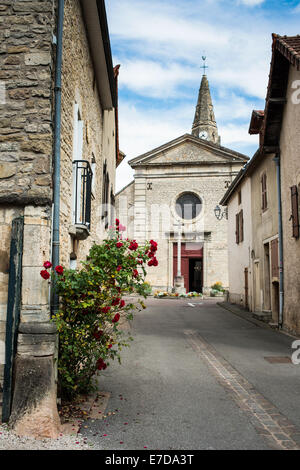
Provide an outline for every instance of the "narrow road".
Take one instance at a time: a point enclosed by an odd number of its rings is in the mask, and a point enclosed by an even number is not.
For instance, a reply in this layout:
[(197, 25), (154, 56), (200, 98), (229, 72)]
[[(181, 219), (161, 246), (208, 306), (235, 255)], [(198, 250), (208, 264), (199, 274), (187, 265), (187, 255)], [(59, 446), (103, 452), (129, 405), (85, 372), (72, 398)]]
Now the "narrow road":
[(284, 360), (280, 364), (264, 358), (277, 357), (283, 358), (290, 357), (293, 338), (281, 333), (259, 327), (216, 305), (214, 300), (201, 301), (156, 299), (150, 298), (147, 302), (147, 309), (137, 314), (131, 329), (134, 340), (130, 348), (123, 351), (122, 365), (115, 363), (108, 368), (99, 380), (99, 390), (111, 393), (105, 419), (86, 421), (81, 431), (95, 449), (116, 450), (134, 450), (147, 449), (151, 450), (226, 449), (300, 449), (300, 411), (299, 407), (300, 367)]

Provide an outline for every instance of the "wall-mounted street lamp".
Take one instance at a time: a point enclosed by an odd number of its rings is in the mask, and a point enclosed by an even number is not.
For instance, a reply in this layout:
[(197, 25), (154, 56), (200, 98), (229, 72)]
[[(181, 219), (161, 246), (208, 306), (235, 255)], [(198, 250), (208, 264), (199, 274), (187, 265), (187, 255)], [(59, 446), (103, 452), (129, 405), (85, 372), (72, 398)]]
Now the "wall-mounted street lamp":
[(215, 215), (218, 220), (220, 221), (224, 216), (227, 220), (228, 218), (228, 211), (226, 206), (223, 212), (222, 209), (219, 205), (217, 205), (214, 210)]

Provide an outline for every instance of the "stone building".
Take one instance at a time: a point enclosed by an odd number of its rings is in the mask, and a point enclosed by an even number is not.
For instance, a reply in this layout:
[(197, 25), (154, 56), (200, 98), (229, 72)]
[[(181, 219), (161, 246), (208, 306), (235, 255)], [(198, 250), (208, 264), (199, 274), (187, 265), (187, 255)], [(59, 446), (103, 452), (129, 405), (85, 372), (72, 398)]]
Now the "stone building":
[(215, 209), (224, 193), (248, 158), (241, 154), (221, 146), (211, 98), (209, 85), (206, 75), (203, 75), (198, 97), (193, 125), (191, 134), (185, 134), (163, 145), (133, 159), (129, 163), (134, 170), (134, 181), (116, 195), (116, 209), (121, 221), (127, 228), (128, 235), (142, 242), (152, 238), (158, 241), (158, 251), (157, 258), (160, 265), (152, 271), (150, 267), (146, 277), (154, 290), (208, 292), (214, 283), (221, 282), (224, 287), (228, 287), (227, 232), (227, 217), (216, 219), (216, 213), (220, 218), (221, 208), (215, 213)]
[[(268, 87), (264, 111), (253, 111), (249, 130), (250, 134), (259, 134), (260, 142), (258, 150), (247, 166), (241, 178), (234, 182), (221, 202), (228, 205), (229, 213), (241, 184), (249, 184), (250, 178), (252, 215), (251, 224), (252, 240), (251, 257), (252, 283), (253, 289), (251, 305), (256, 317), (271, 322), (278, 327), (296, 335), (300, 335), (300, 316), (299, 312), (300, 288), (299, 203), (300, 179), (299, 148), (299, 131), (300, 113), (299, 108), (300, 60), (300, 36), (289, 37), (272, 34), (272, 56)], [(234, 244), (235, 235), (234, 228), (229, 224), (229, 244)], [(230, 270), (236, 270), (236, 263), (230, 263)], [(242, 277), (242, 268), (238, 273)], [(235, 287), (230, 286), (230, 291)]]
[[(3, 420), (10, 420), (18, 432), (41, 436), (54, 436), (58, 433), (59, 421), (57, 411), (53, 364), (56, 334), (50, 320), (50, 310), (56, 307), (51, 300), (48, 284), (39, 275), (46, 259), (75, 269), (85, 258), (92, 244), (102, 240), (113, 215), (100, 204), (114, 204), (115, 169), (122, 159), (118, 146), (117, 97), (117, 79), (119, 67), (113, 68), (104, 1), (54, 0), (24, 2), (17, 0), (13, 2), (0, 2), (0, 33), (1, 37), (0, 74), (1, 141), (0, 147), (0, 389), (3, 396)], [(12, 389), (12, 370), (15, 376), (15, 387)]]

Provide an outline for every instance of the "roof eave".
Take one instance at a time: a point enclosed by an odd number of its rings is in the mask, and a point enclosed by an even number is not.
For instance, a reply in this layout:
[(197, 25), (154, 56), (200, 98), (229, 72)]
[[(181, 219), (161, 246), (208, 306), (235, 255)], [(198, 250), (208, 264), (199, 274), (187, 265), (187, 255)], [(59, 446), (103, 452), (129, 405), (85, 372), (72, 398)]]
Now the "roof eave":
[(116, 107), (117, 101), (113, 65), (111, 51), (109, 34), (104, 0), (80, 0), (84, 19), (86, 26), (87, 34), (94, 66), (95, 73), (95, 77), (103, 109), (111, 109)]

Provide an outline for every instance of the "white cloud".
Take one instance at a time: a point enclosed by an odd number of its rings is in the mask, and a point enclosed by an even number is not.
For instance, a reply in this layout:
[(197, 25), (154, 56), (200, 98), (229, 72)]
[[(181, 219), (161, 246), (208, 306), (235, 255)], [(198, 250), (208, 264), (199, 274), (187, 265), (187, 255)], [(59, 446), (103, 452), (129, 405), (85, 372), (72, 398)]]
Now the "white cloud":
[[(257, 144), (256, 136), (248, 136), (248, 128), (252, 109), (263, 109), (271, 56), (271, 32), (293, 35), (299, 33), (298, 15), (283, 16), (277, 7), (267, 9), (268, 3), (261, 0), (151, 0), (110, 0), (107, 4), (110, 34), (115, 63), (121, 63), (119, 82), (120, 88), (120, 147), (128, 156), (117, 170), (118, 189), (129, 183), (133, 173), (126, 161), (172, 139), (190, 131), (201, 77), (202, 54), (207, 54), (208, 75), (212, 91), (216, 117), (223, 145), (244, 152), (251, 154)], [(266, 9), (254, 7), (266, 3)], [(286, 7), (282, 7), (282, 13), (287, 15)], [(300, 3), (294, 11), (300, 13)]]
[(190, 67), (186, 67), (177, 63), (161, 64), (157, 62), (149, 60), (130, 60), (122, 63), (122, 69), (120, 79), (120, 87), (124, 86), (140, 94), (150, 97), (168, 97), (175, 96), (179, 97), (178, 85), (184, 83), (188, 85), (199, 80), (199, 71)]
[(299, 4), (292, 10), (293, 12), (294, 13), (300, 13), (300, 4)]

